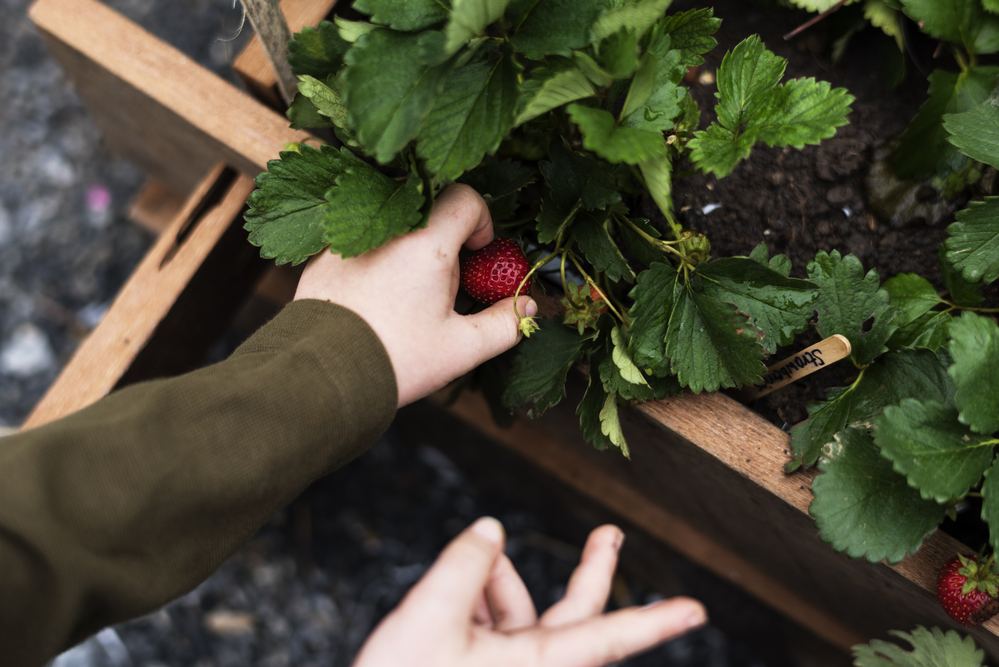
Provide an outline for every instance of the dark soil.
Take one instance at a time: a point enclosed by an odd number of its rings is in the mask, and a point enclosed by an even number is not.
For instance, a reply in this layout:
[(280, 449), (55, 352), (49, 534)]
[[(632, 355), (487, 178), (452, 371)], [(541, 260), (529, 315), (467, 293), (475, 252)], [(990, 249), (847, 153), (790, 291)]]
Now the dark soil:
[[(875, 268), (883, 281), (900, 273), (918, 273), (943, 290), (937, 266), (937, 251), (956, 210), (963, 208), (968, 196), (949, 202), (925, 184), (922, 210), (893, 215), (877, 204), (873, 178), (885, 171), (884, 156), (926, 99), (927, 75), (907, 61), (905, 78), (893, 87), (885, 56), (896, 45), (878, 29), (868, 27), (853, 37), (843, 57), (833, 65), (829, 52), (838, 26), (831, 16), (787, 41), (782, 37), (814, 16), (803, 12), (730, 0), (714, 2), (715, 16), (723, 19), (716, 48), (706, 56), (702, 71), (716, 72), (725, 53), (749, 35), (759, 34), (767, 48), (788, 61), (785, 78), (812, 77), (846, 89), (855, 97), (847, 126), (840, 127), (833, 137), (801, 150), (760, 145), (725, 178), (696, 174), (675, 184), (674, 199), (681, 224), (708, 236), (714, 257), (747, 255), (762, 241), (773, 254), (786, 254), (792, 261), (792, 276), (805, 278), (807, 263), (821, 250), (856, 255), (868, 270)], [(807, 418), (806, 401), (824, 400), (826, 388), (843, 385), (857, 370), (844, 362), (790, 385), (754, 403), (752, 407), (779, 426), (789, 427)], [(698, 84), (691, 91), (700, 107), (702, 129), (714, 119), (715, 85)], [(909, 30), (915, 52), (936, 46), (923, 43), (916, 27)], [(795, 351), (819, 340), (812, 330), (795, 341)], [(789, 356), (790, 350), (779, 350), (771, 362)], [(678, 1), (672, 9), (686, 9), (694, 3)], [(651, 204), (645, 214), (655, 220), (658, 213)], [(950, 63), (937, 61), (934, 67), (947, 67)]]

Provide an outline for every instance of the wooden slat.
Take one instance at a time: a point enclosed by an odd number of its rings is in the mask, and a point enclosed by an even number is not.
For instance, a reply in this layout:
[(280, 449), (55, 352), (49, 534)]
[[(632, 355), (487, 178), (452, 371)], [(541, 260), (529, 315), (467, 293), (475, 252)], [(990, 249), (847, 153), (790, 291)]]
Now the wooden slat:
[[(538, 466), (584, 495), (593, 499), (704, 568), (731, 582), (833, 645), (845, 651), (864, 640), (863, 636), (828, 614), (779, 581), (761, 571), (731, 549), (725, 547), (676, 514), (667, 510), (642, 493), (625, 479), (609, 472), (598, 463), (582, 455), (581, 450), (530, 421), (521, 419), (507, 430), (496, 425), (483, 398), (477, 393), (463, 392), (457, 401), (448, 407), (450, 412)], [(446, 393), (435, 396), (436, 402), (443, 403)]]
[(218, 166), (211, 172), (149, 252), (116, 297), (104, 318), (85, 340), (22, 427), (27, 429), (67, 415), (92, 403), (124, 383), (185, 371), (197, 365), (209, 345), (213, 344), (267, 264), (257, 256), (257, 249), (246, 242), (241, 220), (246, 198), (254, 187), (252, 179)]
[(276, 157), (287, 142), (303, 141), (309, 134), (289, 129), (287, 118), (265, 106), (96, 0), (37, 0), (28, 11), (51, 51), (64, 68), (93, 113), (109, 147), (181, 195), (186, 195), (215, 164), (223, 162), (252, 177), (265, 169), (267, 161)]
[[(272, 108), (281, 109), (284, 105), (276, 89), (277, 79), (259, 39), (255, 37), (234, 61), (234, 69), (253, 95)], [(327, 16), (337, 0), (282, 0), (280, 6), (292, 33), (300, 32), (303, 27), (308, 26), (316, 27), (323, 18)]]
[(129, 220), (150, 232), (157, 235), (161, 234), (178, 214), (186, 203), (186, 198), (180, 196), (160, 181), (155, 179), (149, 179), (130, 204), (127, 215)]

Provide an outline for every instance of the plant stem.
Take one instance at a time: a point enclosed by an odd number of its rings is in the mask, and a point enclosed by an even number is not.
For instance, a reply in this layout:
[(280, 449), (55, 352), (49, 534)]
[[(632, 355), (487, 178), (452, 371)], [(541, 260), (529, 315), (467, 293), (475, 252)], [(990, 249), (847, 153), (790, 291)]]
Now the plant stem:
[(622, 216), (620, 218), (636, 233), (642, 238), (655, 247), (668, 252), (671, 252), (678, 256), (681, 260), (686, 259), (684, 255), (671, 246), (673, 242), (662, 241), (652, 237), (626, 217)]
[(246, 15), (259, 38), (266, 54), (276, 74), (279, 91), (285, 103), (290, 106), (297, 89), (297, 81), (288, 62), (288, 44), (292, 38), (290, 30), (277, 0), (242, 0)]
[(947, 310), (943, 312), (948, 312), (952, 310), (967, 310), (980, 313), (999, 313), (999, 308), (988, 308), (973, 306), (962, 306), (947, 301), (943, 301), (944, 304), (948, 306)]
[(570, 259), (583, 277), (590, 286), (597, 290), (601, 297), (608, 305), (608, 306), (618, 319), (623, 323), (627, 325), (628, 321), (607, 297), (607, 295), (585, 271), (575, 257), (570, 255)]

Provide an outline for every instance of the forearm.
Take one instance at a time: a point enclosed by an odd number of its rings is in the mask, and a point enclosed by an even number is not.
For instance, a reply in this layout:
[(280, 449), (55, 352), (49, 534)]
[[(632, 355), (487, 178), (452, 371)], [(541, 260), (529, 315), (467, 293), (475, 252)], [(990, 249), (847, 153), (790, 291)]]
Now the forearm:
[(46, 658), (108, 624), (148, 612), (199, 584), (267, 519), (314, 480), (362, 453), (389, 424), (397, 400), (389, 357), (362, 319), (345, 309), (314, 301), (295, 302), (224, 362), (178, 378), (141, 384), (121, 391), (64, 420), (0, 441), (0, 654), (20, 665), (42, 664)]

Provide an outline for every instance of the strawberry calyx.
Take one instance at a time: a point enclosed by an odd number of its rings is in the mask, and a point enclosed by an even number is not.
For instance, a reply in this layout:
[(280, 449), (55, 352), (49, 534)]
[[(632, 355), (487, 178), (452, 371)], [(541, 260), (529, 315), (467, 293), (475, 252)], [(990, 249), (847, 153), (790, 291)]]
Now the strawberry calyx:
[(595, 328), (600, 316), (608, 310), (608, 305), (598, 290), (590, 284), (587, 292), (587, 285), (577, 285), (567, 281), (566, 286), (566, 296), (560, 300), (564, 308), (563, 324), (568, 325), (575, 324), (580, 335), (588, 328)]
[(999, 576), (993, 567), (994, 559), (994, 554), (990, 555), (983, 563), (979, 563), (976, 558), (958, 554), (958, 558), (961, 564), (957, 571), (959, 575), (967, 577), (961, 589), (961, 595), (967, 595), (975, 591), (986, 593), (992, 597), (999, 597)]

